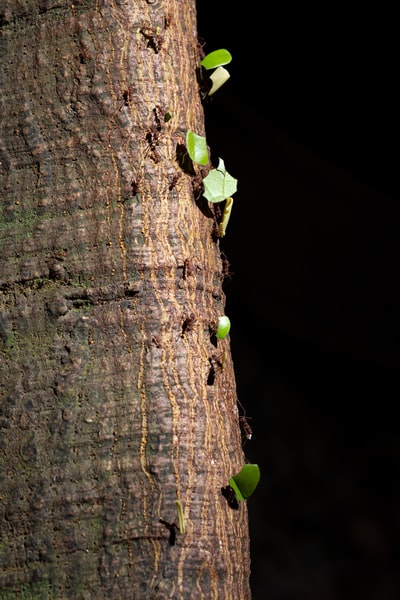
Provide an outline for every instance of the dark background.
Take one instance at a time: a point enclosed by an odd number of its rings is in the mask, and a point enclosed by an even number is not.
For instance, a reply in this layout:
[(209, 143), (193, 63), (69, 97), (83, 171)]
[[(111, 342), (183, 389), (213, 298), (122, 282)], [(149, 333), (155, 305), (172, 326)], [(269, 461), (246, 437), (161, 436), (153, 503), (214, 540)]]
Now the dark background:
[(215, 165), (221, 156), (229, 173), (239, 180), (231, 219), (221, 247), (231, 263), (232, 278), (224, 283), (239, 397), (250, 419), (254, 439), (245, 445), (247, 458), (261, 466), (261, 482), (248, 502), (251, 534), (253, 600), (336, 600), (340, 599), (393, 600), (400, 598), (399, 563), (394, 560), (399, 548), (399, 482), (400, 448), (397, 416), (399, 367), (399, 258), (400, 254), (399, 151), (398, 36), (394, 14), (368, 11), (365, 6), (356, 14), (327, 7), (310, 11), (254, 3), (236, 4), (226, 1), (198, 0), (198, 31), (206, 53), (222, 47), (232, 52), (231, 78), (205, 106), (207, 138)]

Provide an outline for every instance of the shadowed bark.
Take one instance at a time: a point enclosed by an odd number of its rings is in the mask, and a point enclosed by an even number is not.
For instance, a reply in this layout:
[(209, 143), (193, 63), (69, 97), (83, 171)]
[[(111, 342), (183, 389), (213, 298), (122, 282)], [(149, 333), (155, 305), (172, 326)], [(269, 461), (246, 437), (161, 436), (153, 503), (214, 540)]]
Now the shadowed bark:
[[(223, 271), (213, 212), (200, 199), (202, 172), (186, 168), (181, 156), (188, 128), (204, 136), (204, 119), (195, 71), (201, 59), (197, 38), (195, 0), (121, 2), (5, 1), (0, 13), (0, 86), (1, 94), (0, 167), (0, 598), (241, 598), (249, 598), (249, 545), (245, 502), (232, 511), (220, 491), (244, 462), (238, 418), (236, 388), (228, 338), (218, 342), (213, 334), (218, 315), (224, 314)], [(178, 499), (183, 509), (187, 533), (176, 531)]]

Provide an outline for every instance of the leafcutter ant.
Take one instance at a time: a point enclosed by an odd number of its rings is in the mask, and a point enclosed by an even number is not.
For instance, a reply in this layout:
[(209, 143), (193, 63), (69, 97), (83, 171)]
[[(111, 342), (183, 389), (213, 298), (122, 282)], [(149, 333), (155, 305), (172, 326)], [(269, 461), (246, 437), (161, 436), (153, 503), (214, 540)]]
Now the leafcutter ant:
[(131, 182), (131, 187), (133, 196), (135, 196), (139, 193), (141, 181), (142, 181), (142, 178), (140, 176)]
[(147, 132), (145, 138), (148, 144), (148, 147), (151, 154), (151, 157), (157, 164), (160, 160), (160, 156), (157, 150), (160, 140), (162, 128), (161, 121), (158, 112), (160, 109), (159, 105), (153, 108), (154, 122)]
[(214, 354), (208, 359), (210, 364), (210, 368), (209, 373), (207, 379), (207, 385), (214, 385), (217, 372), (223, 372), (227, 357), (227, 353), (224, 352), (219, 355)]
[(157, 164), (160, 160), (160, 156), (156, 148), (159, 142), (159, 134), (156, 132), (150, 131), (146, 133), (146, 140), (148, 144), (149, 150), (151, 154), (151, 157)]
[(190, 313), (188, 317), (187, 316), (183, 322), (182, 327), (181, 337), (184, 337), (186, 333), (193, 331), (196, 320), (196, 317), (194, 313)]
[(152, 336), (151, 340), (152, 344), (154, 344), (156, 348), (161, 348), (162, 346), (162, 344), (159, 337), (157, 336)]
[(212, 82), (208, 73), (206, 69), (202, 65), (196, 69), (196, 76), (197, 82), (199, 87), (200, 95), (202, 101), (209, 100), (208, 94), (212, 87)]
[(196, 266), (193, 259), (189, 257), (189, 258), (184, 259), (183, 268), (183, 279), (186, 279), (185, 280), (189, 277), (194, 275), (196, 270)]
[(222, 268), (222, 275), (223, 279), (229, 278), (230, 279), (233, 275), (234, 273), (230, 271), (230, 263), (227, 257), (224, 252), (221, 252)]
[(175, 188), (179, 180), (182, 176), (182, 175), (183, 174), (178, 172), (174, 174), (169, 184), (168, 190), (171, 191)]
[(246, 416), (246, 410), (242, 404), (239, 400), (236, 401), (243, 412), (243, 415), (239, 416), (239, 423), (242, 435), (242, 446), (244, 446), (246, 442), (251, 440), (253, 434), (252, 430), (248, 421), (252, 418)]
[(251, 440), (252, 438), (253, 433), (251, 428), (248, 422), (251, 417), (241, 416), (239, 418), (239, 422), (242, 433), (242, 444), (244, 445), (246, 442)]
[(165, 30), (169, 28), (172, 22), (172, 18), (171, 14), (166, 14), (164, 17), (164, 28)]
[(159, 522), (165, 526), (169, 531), (169, 545), (174, 546), (176, 542), (176, 533), (179, 529), (175, 522), (173, 523), (172, 524), (162, 519), (159, 519)]
[(122, 96), (123, 97), (124, 105), (125, 106), (127, 107), (131, 105), (130, 104), (132, 98), (133, 92), (133, 88), (131, 87), (127, 87), (129, 88), (124, 89)]
[(153, 27), (149, 26), (143, 26), (140, 30), (140, 32), (144, 37), (147, 43), (147, 47), (152, 49), (157, 55), (160, 50), (164, 40), (164, 34), (160, 33), (160, 26)]
[(226, 499), (230, 508), (235, 510), (239, 510), (239, 506), (237, 498), (235, 492), (231, 486), (229, 485), (228, 485), (224, 487), (221, 487), (221, 492), (222, 494)]

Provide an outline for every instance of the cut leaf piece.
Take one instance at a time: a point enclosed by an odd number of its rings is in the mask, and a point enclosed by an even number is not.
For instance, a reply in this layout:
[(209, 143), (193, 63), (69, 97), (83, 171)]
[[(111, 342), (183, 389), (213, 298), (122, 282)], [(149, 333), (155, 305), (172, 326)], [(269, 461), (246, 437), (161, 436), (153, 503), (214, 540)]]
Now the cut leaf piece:
[(226, 228), (229, 221), (230, 216), (233, 204), (233, 198), (229, 197), (225, 200), (225, 204), (222, 218), (219, 224), (219, 237), (224, 237), (226, 232)]
[(177, 510), (179, 527), (179, 531), (181, 534), (185, 534), (185, 523), (181, 502), (177, 500), (175, 502)]
[(211, 88), (208, 93), (209, 96), (213, 95), (230, 77), (230, 73), (225, 69), (221, 65), (210, 75), (210, 79), (212, 82)]
[(190, 130), (187, 131), (186, 138), (186, 147), (189, 155), (191, 159), (195, 164), (205, 165), (209, 162), (208, 151), (206, 142), (206, 138), (197, 134)]
[(219, 157), (219, 163), (217, 168), (211, 170), (207, 176), (203, 181), (204, 189), (205, 190), (203, 194), (207, 200), (214, 203), (221, 202), (235, 193), (237, 189), (237, 179), (233, 178), (225, 169), (224, 161)]
[(232, 57), (229, 51), (225, 49), (220, 49), (212, 52), (206, 55), (203, 59), (200, 64), (207, 70), (215, 68), (219, 66), (227, 64), (231, 62)]
[(258, 464), (245, 464), (239, 473), (230, 478), (229, 485), (235, 490), (238, 500), (242, 500), (246, 499), (252, 495), (258, 484), (260, 479), (260, 470)]
[(230, 330), (231, 325), (230, 320), (226, 315), (218, 317), (218, 322), (216, 335), (218, 339), (224, 339), (228, 334)]

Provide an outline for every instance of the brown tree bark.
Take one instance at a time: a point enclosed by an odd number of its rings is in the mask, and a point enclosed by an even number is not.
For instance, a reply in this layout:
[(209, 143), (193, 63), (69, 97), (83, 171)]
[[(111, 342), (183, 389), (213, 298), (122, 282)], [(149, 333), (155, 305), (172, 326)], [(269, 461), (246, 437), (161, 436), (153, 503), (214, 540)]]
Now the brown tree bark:
[[(204, 117), (195, 73), (201, 59), (197, 37), (195, 0), (109, 1), (3, 0), (0, 12), (1, 99), (0, 158), (0, 598), (160, 599), (164, 598), (249, 599), (249, 548), (246, 504), (242, 501), (238, 511), (230, 509), (220, 490), (244, 463), (238, 419), (236, 388), (229, 339), (217, 341), (212, 331), (225, 306), (221, 258), (212, 209), (199, 196), (201, 173), (185, 161), (184, 146), (187, 129), (205, 135)], [(177, 520), (176, 499), (182, 504), (187, 531), (183, 535), (171, 524)]]

